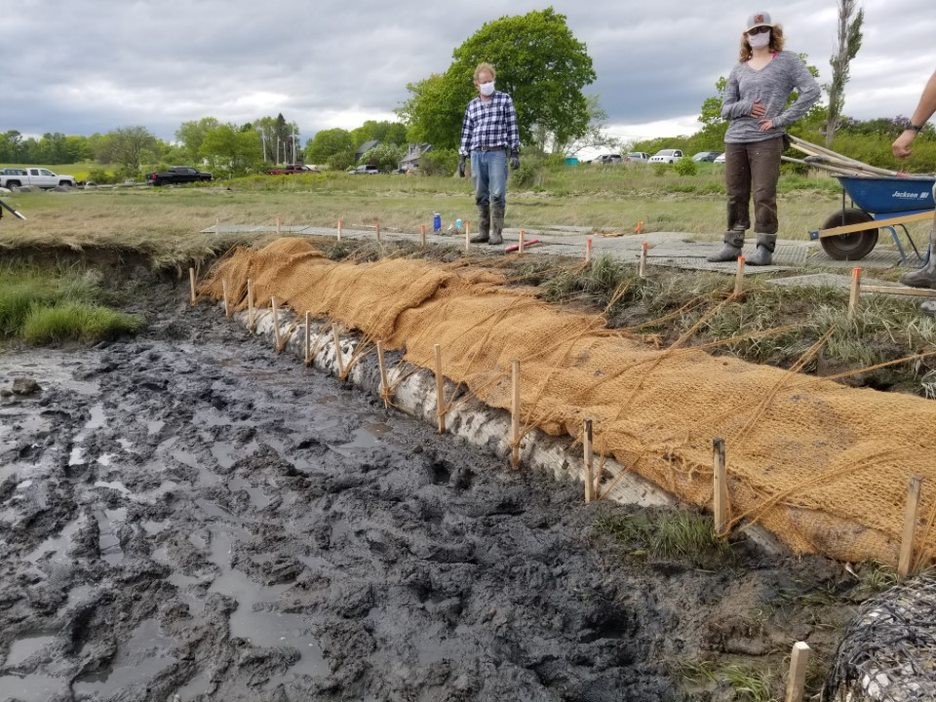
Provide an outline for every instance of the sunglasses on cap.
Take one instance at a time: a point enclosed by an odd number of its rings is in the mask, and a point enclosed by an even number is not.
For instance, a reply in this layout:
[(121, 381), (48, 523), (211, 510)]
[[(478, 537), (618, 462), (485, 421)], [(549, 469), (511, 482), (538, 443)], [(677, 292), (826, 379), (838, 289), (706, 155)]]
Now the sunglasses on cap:
[(755, 27), (747, 31), (746, 34), (752, 36), (757, 34), (769, 32), (771, 29), (771, 27), (764, 25)]

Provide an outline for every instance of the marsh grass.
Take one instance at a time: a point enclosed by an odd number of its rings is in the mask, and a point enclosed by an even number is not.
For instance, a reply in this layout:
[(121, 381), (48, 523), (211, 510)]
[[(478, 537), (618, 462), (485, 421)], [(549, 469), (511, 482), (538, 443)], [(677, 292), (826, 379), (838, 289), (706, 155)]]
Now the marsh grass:
[(719, 683), (727, 684), (733, 691), (735, 700), (746, 702), (773, 702), (780, 699), (779, 692), (782, 682), (777, 674), (769, 669), (763, 670), (750, 665), (736, 663), (722, 664), (711, 661), (703, 660), (699, 661), (685, 661), (676, 665), (676, 672), (688, 683), (703, 687)]
[(73, 302), (46, 306), (32, 306), (22, 326), (20, 334), (25, 341), (37, 345), (72, 341), (91, 342), (115, 339), (125, 335), (133, 335), (141, 331), (144, 325), (139, 317), (119, 312), (97, 305)]
[(63, 269), (55, 270), (44, 270), (37, 267), (8, 265), (0, 267), (0, 338), (18, 338), (34, 344), (68, 341), (90, 342), (116, 338), (123, 334), (135, 334), (143, 328), (142, 320), (133, 316), (115, 312), (99, 304), (103, 297), (99, 275), (93, 272)]
[(685, 510), (671, 511), (642, 511), (628, 515), (603, 517), (595, 522), (594, 529), (596, 534), (607, 536), (635, 556), (644, 556), (652, 560), (669, 560), (685, 563), (695, 568), (712, 569), (735, 566), (739, 563), (739, 555), (731, 543), (715, 536), (710, 516)]
[[(27, 222), (4, 219), (0, 226), (0, 248), (17, 246), (118, 247), (148, 255), (157, 266), (178, 266), (217, 255), (238, 243), (253, 243), (264, 235), (246, 231), (227, 235), (203, 231), (215, 225), (270, 225), (280, 216), (283, 225), (336, 226), (337, 218), (344, 218), (347, 229), (381, 224), (384, 228), (417, 233), (421, 224), (431, 224), (432, 212), (440, 212), (445, 223), (458, 218), (472, 222), (476, 217), (470, 181), (452, 177), (362, 176), (331, 173), (283, 177), (249, 176), (202, 187), (158, 188), (137, 187), (56, 192), (17, 192), (4, 198), (27, 215)], [(648, 231), (678, 231), (700, 240), (718, 239), (724, 227), (724, 173), (718, 168), (701, 168), (695, 176), (681, 176), (666, 168), (659, 177), (645, 167), (580, 167), (546, 169), (542, 183), (534, 188), (510, 187), (506, 226), (533, 229), (554, 225), (574, 225), (608, 233), (629, 233), (640, 220)], [(824, 176), (782, 176), (781, 181), (780, 213), (782, 238), (804, 238), (840, 206), (836, 181)]]

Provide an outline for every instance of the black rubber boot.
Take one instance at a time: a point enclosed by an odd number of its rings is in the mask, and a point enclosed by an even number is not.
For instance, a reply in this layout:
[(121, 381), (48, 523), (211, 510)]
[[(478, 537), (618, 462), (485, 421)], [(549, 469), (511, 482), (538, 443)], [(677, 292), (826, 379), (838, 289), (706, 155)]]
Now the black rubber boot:
[(746, 260), (747, 264), (755, 266), (764, 266), (771, 265), (772, 261), (772, 255), (775, 249), (777, 236), (775, 235), (759, 233), (757, 236), (757, 245), (755, 253)]
[(489, 241), (490, 219), (490, 212), (488, 206), (478, 206), (479, 224), (479, 229), (478, 234), (468, 240), (472, 243), (485, 243)]
[(744, 230), (727, 230), (724, 235), (724, 245), (722, 249), (706, 258), (707, 262), (723, 262), (736, 261), (741, 254), (744, 240)]
[(503, 243), (502, 234), (504, 221), (505, 209), (503, 206), (492, 205), (492, 229), (488, 243), (491, 245), (499, 245)]

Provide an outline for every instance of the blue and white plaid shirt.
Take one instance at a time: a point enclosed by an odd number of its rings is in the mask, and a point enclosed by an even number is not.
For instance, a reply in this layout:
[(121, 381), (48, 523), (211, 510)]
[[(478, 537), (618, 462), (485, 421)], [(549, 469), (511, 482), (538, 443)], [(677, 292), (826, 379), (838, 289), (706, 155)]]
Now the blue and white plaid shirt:
[(489, 100), (483, 100), (479, 97), (472, 98), (466, 109), (461, 134), (459, 153), (468, 156), (472, 150), (483, 149), (491, 149), (502, 147), (511, 152), (519, 152), (520, 139), (515, 108), (511, 97), (507, 93), (495, 91)]

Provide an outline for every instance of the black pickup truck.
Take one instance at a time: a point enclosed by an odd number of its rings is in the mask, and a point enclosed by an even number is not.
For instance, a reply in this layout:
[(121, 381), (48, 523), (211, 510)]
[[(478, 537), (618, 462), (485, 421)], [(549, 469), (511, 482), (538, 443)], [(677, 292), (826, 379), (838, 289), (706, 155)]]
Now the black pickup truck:
[(195, 182), (202, 181), (212, 181), (212, 173), (203, 172), (191, 167), (170, 167), (167, 171), (153, 172), (147, 175), (147, 183), (156, 186), (168, 184), (174, 184)]

